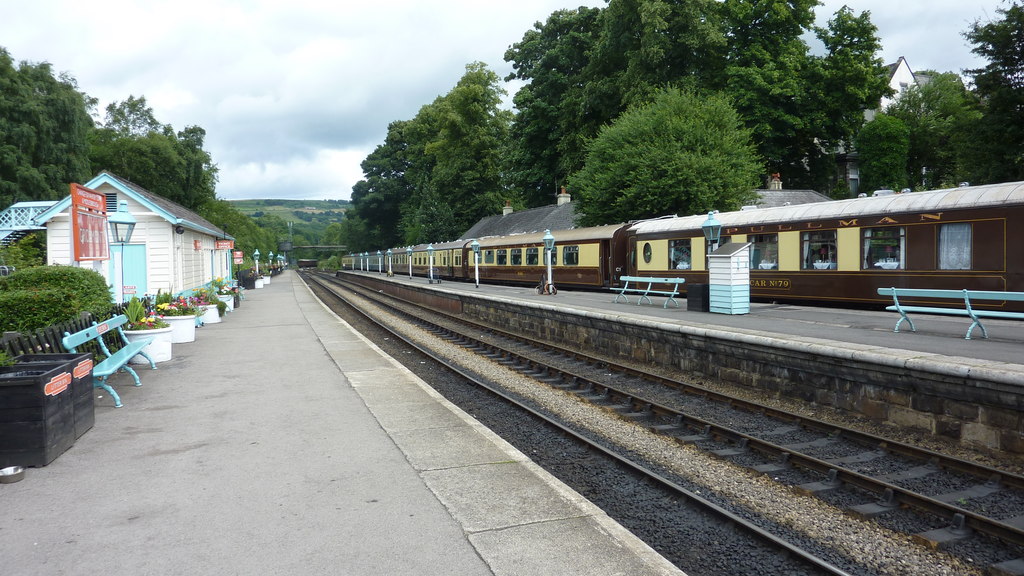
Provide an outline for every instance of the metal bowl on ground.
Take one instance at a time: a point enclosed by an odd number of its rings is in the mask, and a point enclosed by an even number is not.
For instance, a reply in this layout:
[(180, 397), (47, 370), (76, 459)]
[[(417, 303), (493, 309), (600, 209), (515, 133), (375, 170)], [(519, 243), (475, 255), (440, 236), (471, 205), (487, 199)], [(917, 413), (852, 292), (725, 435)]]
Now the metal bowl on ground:
[(0, 469), (0, 483), (7, 484), (17, 482), (23, 479), (24, 475), (24, 468), (20, 466), (11, 466)]

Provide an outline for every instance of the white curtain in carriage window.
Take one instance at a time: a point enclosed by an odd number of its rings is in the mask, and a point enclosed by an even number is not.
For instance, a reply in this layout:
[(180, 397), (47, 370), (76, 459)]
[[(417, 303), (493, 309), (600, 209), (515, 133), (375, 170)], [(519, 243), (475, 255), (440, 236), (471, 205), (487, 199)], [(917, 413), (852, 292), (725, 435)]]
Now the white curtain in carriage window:
[(970, 223), (943, 224), (939, 232), (939, 244), (938, 248), (939, 254), (939, 269), (946, 270), (971, 270), (972, 236), (972, 229)]

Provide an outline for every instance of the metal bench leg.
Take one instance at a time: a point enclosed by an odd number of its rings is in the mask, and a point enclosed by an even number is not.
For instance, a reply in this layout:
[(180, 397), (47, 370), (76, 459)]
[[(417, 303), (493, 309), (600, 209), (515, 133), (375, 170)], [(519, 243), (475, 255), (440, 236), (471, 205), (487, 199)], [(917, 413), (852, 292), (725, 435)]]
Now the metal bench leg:
[(140, 351), (137, 355), (141, 355), (142, 356), (147, 360), (148, 360), (151, 366), (151, 369), (156, 370), (157, 368), (155, 361), (154, 361), (148, 353), (144, 351)]
[(94, 388), (101, 388), (108, 392), (115, 403), (115, 407), (118, 408), (122, 407), (122, 403), (120, 399), (118, 394), (107, 384), (106, 379), (108, 377), (103, 377), (95, 380), (94, 383)]
[(662, 307), (667, 309), (669, 302), (673, 303), (674, 307), (678, 308), (680, 306), (673, 296), (669, 296), (666, 300), (665, 304)]
[(625, 296), (625, 291), (619, 293), (613, 301), (613, 303), (617, 303), (619, 298), (621, 297), (626, 303), (630, 303), (628, 302), (628, 298), (629, 297)]
[(916, 328), (913, 322), (906, 314), (902, 314), (900, 319), (897, 322), (894, 329), (894, 332), (899, 332), (899, 327), (904, 321), (908, 322), (910, 327), (913, 332), (916, 332)]
[(121, 369), (131, 375), (135, 382), (135, 386), (139, 388), (142, 384), (136, 372), (126, 363)]
[(970, 326), (966, 334), (965, 339), (970, 339), (973, 331), (975, 327), (980, 327), (982, 331), (982, 337), (986, 339), (988, 338), (986, 329), (979, 319), (975, 319)]

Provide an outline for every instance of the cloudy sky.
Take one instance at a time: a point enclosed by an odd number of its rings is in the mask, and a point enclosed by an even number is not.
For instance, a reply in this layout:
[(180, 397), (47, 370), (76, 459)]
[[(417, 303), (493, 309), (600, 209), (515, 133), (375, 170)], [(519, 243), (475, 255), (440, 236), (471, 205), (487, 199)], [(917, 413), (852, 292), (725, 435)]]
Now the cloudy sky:
[[(387, 0), (326, 2), (317, 0), (0, 0), (0, 43), (16, 61), (50, 62), (56, 72), (66, 72), (76, 79), (82, 91), (100, 101), (100, 114), (108, 103), (144, 95), (158, 120), (179, 130), (194, 124), (207, 131), (206, 147), (221, 170), (217, 196), (227, 199), (267, 198), (346, 199), (362, 175), (359, 164), (384, 138), (389, 121), (411, 119), (422, 105), (451, 90), (470, 62), (482, 61), (503, 77), (511, 69), (503, 60), (504, 51), (538, 21), (543, 21), (556, 9), (606, 5), (604, 0)], [(982, 65), (961, 35), (973, 20), (993, 20), (1003, 0), (824, 0), (815, 12), (821, 25), (844, 3), (857, 12), (870, 11), (883, 43), (882, 57), (888, 64), (903, 55), (914, 70), (958, 71)]]

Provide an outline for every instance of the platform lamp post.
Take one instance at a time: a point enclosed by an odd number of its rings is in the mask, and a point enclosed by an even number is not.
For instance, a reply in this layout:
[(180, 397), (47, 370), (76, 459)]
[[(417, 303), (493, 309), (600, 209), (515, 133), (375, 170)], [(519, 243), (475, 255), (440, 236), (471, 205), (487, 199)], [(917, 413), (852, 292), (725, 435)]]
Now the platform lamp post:
[(413, 277), (412, 272), (412, 260), (413, 250), (411, 247), (407, 247), (406, 252), (408, 264), (408, 273), (410, 280)]
[(471, 246), (474, 254), (475, 276), (475, 282), (476, 288), (479, 288), (479, 269), (480, 247), (480, 243), (475, 239), (471, 242)]
[(127, 202), (121, 201), (118, 206), (118, 210), (107, 218), (113, 242), (121, 245), (120, 256), (120, 277), (118, 293), (121, 302), (125, 302), (124, 293), (124, 252), (125, 246), (130, 240), (137, 220), (127, 211)]
[(378, 260), (378, 271), (379, 275), (384, 273), (383, 262), (382, 253), (379, 249), (377, 252)]
[(433, 256), (435, 248), (429, 243), (426, 249), (428, 256), (428, 267), (429, 283), (434, 283), (433, 269), (434, 261)]
[(545, 255), (547, 271), (547, 285), (545, 291), (543, 292), (551, 294), (554, 292), (552, 272), (552, 256), (555, 243), (555, 239), (548, 228), (545, 232), (543, 239), (545, 247)]
[(385, 253), (387, 257), (387, 276), (392, 278), (393, 274), (393, 267), (392, 269), (393, 261), (393, 253), (391, 249), (387, 249)]
[(268, 272), (272, 272), (272, 270), (274, 263), (274, 254), (271, 250), (268, 254)]
[(256, 271), (256, 275), (258, 278), (259, 274), (259, 261), (260, 253), (258, 249), (258, 248), (254, 250), (253, 256), (255, 264)]
[(715, 211), (709, 211), (707, 220), (702, 225), (702, 230), (706, 239), (706, 256), (705, 269), (709, 268), (708, 267), (710, 253), (717, 245), (719, 241), (722, 225), (715, 217)]

